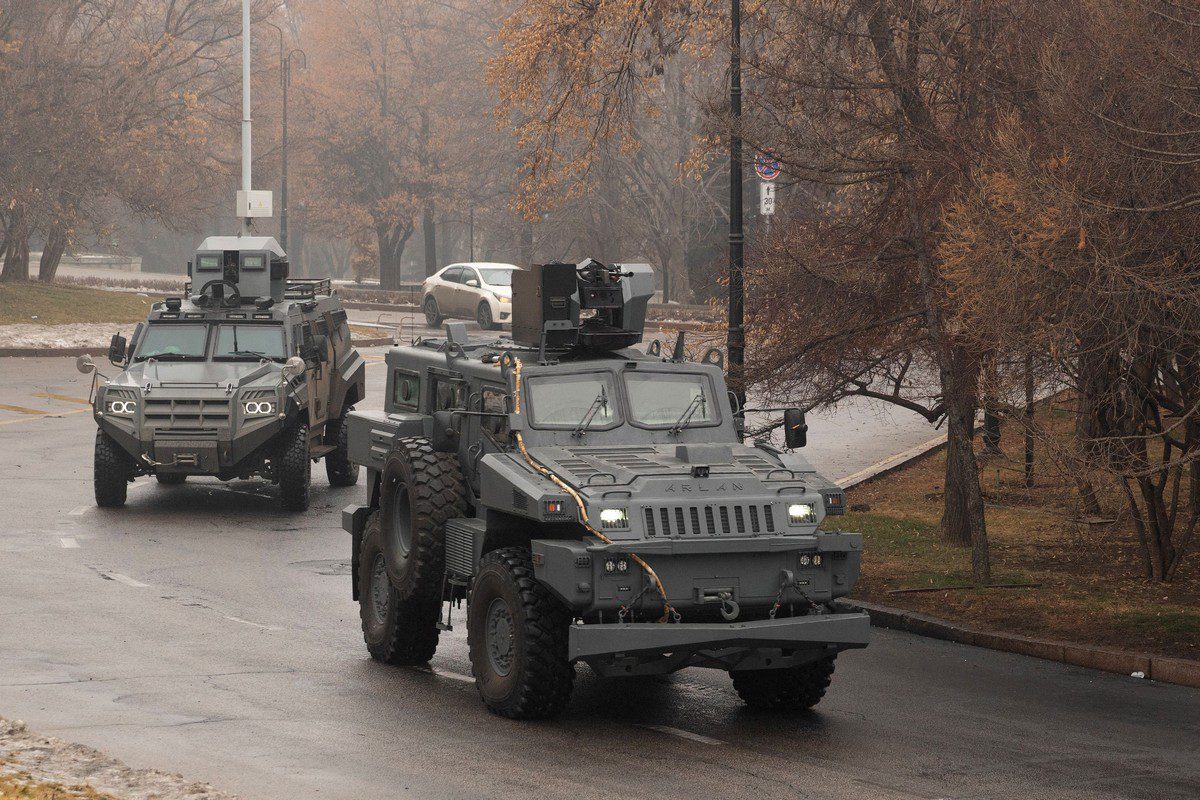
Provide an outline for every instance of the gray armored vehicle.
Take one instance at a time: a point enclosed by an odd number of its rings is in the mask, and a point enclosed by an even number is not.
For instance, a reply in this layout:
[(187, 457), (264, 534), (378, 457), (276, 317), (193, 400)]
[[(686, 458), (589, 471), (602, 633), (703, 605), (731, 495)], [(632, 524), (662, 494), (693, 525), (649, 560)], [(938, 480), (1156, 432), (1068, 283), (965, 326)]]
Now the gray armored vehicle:
[[(308, 505), (311, 462), (324, 457), (330, 483), (341, 487), (355, 484), (360, 470), (347, 456), (346, 415), (364, 394), (365, 362), (351, 346), (347, 316), (327, 280), (289, 279), (287, 257), (274, 239), (263, 237), (211, 237), (203, 242), (189, 270), (188, 296), (155, 304), (146, 323), (138, 325), (129, 342), (115, 334), (108, 357), (123, 372), (94, 389), (93, 410), (99, 429), (96, 436), (94, 482), (96, 504), (106, 508), (125, 504), (128, 484), (138, 476), (153, 474), (161, 484), (180, 484), (190, 475), (215, 476), (223, 480), (261, 476), (278, 484), (284, 508), (303, 511)], [(81, 372), (94, 372), (95, 366), (85, 356), (80, 363)]]
[[(513, 718), (550, 717), (567, 704), (578, 661), (604, 676), (664, 674), (694, 665), (728, 670), (739, 695), (751, 706), (797, 709), (817, 704), (829, 684), (838, 652), (867, 645), (870, 627), (866, 615), (834, 612), (829, 601), (850, 591), (860, 571), (861, 535), (817, 530), (825, 515), (844, 513), (844, 494), (795, 453), (740, 442), (741, 423), (724, 384), (720, 351), (710, 351), (699, 364), (685, 360), (681, 339), (668, 356), (658, 342), (638, 351), (653, 277), (647, 267), (615, 268), (591, 262), (537, 266), (514, 276), (514, 338), (469, 339), (461, 323), (447, 325), (446, 335), (389, 351), (385, 411), (349, 415), (350, 459), (368, 469), (367, 504), (344, 509), (343, 526), (352, 536), (353, 597), (359, 602), (366, 646), (374, 659), (394, 664), (424, 664), (465, 599), (470, 658), (479, 694), (492, 711)], [(785, 411), (788, 449), (803, 446), (807, 428), (799, 410)]]

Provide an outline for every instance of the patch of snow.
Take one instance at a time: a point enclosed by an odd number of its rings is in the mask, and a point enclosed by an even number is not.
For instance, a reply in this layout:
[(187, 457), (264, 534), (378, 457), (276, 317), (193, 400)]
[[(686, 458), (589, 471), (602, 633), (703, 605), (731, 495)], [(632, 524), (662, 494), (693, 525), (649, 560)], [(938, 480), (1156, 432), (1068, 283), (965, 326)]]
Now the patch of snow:
[(136, 323), (97, 323), (54, 325), (23, 324), (0, 325), (0, 348), (59, 348), (106, 347), (114, 333), (123, 332), (127, 335), (135, 328)]

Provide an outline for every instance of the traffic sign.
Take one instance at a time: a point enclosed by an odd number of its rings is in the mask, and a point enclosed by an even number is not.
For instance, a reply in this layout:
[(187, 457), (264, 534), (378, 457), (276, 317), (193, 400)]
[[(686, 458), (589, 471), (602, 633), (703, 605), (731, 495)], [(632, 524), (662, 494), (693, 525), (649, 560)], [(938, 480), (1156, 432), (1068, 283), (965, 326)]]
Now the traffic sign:
[(760, 184), (760, 215), (765, 216), (775, 215), (776, 187), (775, 182), (765, 181)]
[(755, 163), (755, 171), (760, 178), (765, 181), (772, 181), (777, 179), (781, 175), (782, 169), (781, 163), (775, 154), (768, 151), (766, 152), (761, 152), (756, 156)]

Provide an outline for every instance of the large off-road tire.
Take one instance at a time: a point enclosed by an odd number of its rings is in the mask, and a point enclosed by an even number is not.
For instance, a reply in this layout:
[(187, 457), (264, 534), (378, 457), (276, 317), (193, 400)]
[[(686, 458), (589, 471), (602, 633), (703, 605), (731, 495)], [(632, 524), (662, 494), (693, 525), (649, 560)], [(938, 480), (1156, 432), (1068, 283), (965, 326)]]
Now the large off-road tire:
[(308, 510), (311, 480), (311, 462), (308, 443), (308, 428), (304, 425), (299, 425), (285, 432), (278, 456), (277, 475), (282, 506), (286, 511), (303, 511)]
[(183, 484), (186, 480), (187, 475), (184, 473), (156, 473), (155, 477), (160, 484), (165, 485), (178, 485)]
[(820, 702), (830, 684), (836, 656), (831, 656), (801, 666), (779, 669), (731, 671), (734, 688), (745, 703), (752, 708), (796, 711), (812, 708)]
[(363, 635), (370, 655), (377, 661), (398, 665), (414, 665), (426, 663), (435, 654), (440, 630), (436, 626), (441, 601), (419, 601), (401, 599), (387, 575), (386, 558), (383, 552), (379, 511), (374, 511), (366, 520), (358, 562), (359, 600)]
[(445, 318), (441, 313), (436, 298), (430, 295), (425, 298), (423, 305), (423, 309), (426, 321), (428, 327), (435, 328), (441, 324)]
[(419, 437), (406, 437), (396, 441), (383, 467), (380, 506), (382, 544), (387, 560), (389, 576), (401, 599), (440, 602), (443, 595), (444, 571), (444, 527), (447, 520), (465, 515), (467, 511), (466, 489), (457, 460), (453, 455), (436, 452), (429, 440)]
[(477, 311), (476, 320), (482, 330), (494, 330), (499, 327), (494, 320), (490, 305), (486, 300), (479, 304)]
[(348, 450), (348, 425), (347, 415), (352, 409), (348, 406), (344, 406), (338, 418), (327, 423), (327, 443), (335, 446), (334, 450), (326, 455), (324, 459), (327, 476), (331, 486), (340, 487), (354, 486), (358, 482), (360, 467), (350, 460)]
[(496, 714), (515, 719), (534, 719), (551, 717), (562, 711), (569, 701), (576, 670), (568, 660), (568, 636), (572, 616), (570, 610), (534, 577), (530, 551), (522, 546), (497, 549), (485, 555), (471, 589), (468, 613), (468, 639), (470, 658), (478, 692), (489, 709)]
[(128, 484), (133, 474), (133, 461), (126, 451), (108, 434), (102, 430), (98, 430), (95, 443), (94, 462), (94, 492), (97, 505), (104, 508), (116, 508), (126, 504)]

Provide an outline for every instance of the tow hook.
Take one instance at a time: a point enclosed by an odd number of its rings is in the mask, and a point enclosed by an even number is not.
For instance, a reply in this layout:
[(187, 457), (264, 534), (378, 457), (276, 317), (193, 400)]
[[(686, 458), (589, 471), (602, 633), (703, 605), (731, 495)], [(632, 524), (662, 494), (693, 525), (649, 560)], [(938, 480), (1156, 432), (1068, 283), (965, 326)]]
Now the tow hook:
[(732, 593), (727, 591), (721, 591), (717, 596), (721, 603), (720, 613), (725, 620), (731, 622), (735, 620), (740, 614), (740, 607), (736, 600), (732, 599)]

